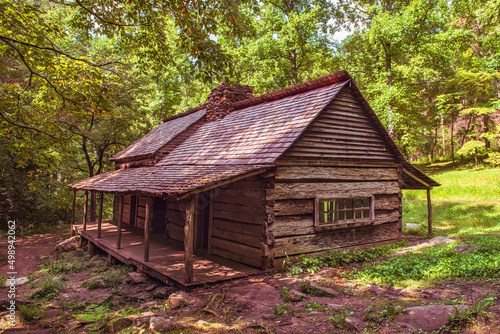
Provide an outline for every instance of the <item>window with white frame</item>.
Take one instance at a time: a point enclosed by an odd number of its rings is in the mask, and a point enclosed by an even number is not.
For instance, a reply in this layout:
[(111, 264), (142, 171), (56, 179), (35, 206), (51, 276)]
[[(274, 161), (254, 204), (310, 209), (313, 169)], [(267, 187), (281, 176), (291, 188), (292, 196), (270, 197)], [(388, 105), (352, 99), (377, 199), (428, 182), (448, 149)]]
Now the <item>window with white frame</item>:
[(373, 197), (360, 197), (358, 198), (323, 199), (316, 199), (316, 225), (328, 225), (362, 221), (373, 219)]

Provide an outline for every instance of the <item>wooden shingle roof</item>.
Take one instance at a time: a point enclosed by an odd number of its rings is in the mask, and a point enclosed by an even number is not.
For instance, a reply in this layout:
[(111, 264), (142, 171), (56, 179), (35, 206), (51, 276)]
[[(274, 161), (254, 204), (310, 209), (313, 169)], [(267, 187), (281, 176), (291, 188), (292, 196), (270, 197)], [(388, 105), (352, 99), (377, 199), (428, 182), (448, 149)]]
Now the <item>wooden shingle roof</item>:
[(153, 154), (170, 141), (200, 119), (205, 115), (205, 109), (202, 109), (188, 114), (183, 117), (178, 117), (160, 125), (138, 140), (130, 145), (125, 149), (113, 156), (110, 160), (115, 161), (133, 157), (138, 159)]
[[(359, 95), (361, 101), (399, 160), (406, 166), (406, 176), (413, 175), (406, 185), (410, 187), (414, 187), (414, 181), (432, 186), (438, 184), (408, 163), (404, 158), (366, 101), (344, 70), (324, 77), (279, 91), (234, 103), (234, 111), (221, 119), (204, 124), (153, 167), (130, 168), (116, 170), (74, 183), (70, 187), (77, 189), (102, 191), (102, 192), (145, 193), (178, 196), (182, 194), (211, 188), (232, 179), (264, 172), (265, 168), (273, 166), (274, 162), (292, 145), (345, 85), (349, 83)], [(206, 113), (205, 104), (184, 113), (174, 116), (112, 158), (114, 160), (151, 155), (203, 117)]]

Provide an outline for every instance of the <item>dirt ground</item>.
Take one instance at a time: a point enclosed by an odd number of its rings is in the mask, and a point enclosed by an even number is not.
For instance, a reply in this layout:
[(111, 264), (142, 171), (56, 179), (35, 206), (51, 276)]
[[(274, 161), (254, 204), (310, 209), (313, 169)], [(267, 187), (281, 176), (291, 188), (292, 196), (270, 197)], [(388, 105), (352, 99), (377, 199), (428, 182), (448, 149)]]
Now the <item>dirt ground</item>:
[[(173, 309), (166, 307), (168, 296), (160, 297), (155, 293), (166, 285), (151, 278), (140, 284), (125, 280), (116, 287), (91, 289), (85, 287), (80, 283), (92, 276), (91, 267), (81, 272), (66, 275), (68, 288), (61, 292), (50, 305), (45, 305), (44, 314), (40, 319), (24, 323), (4, 332), (9, 333), (91, 333), (86, 324), (73, 316), (80, 312), (67, 307), (70, 302), (76, 305), (98, 305), (111, 301), (117, 310), (134, 309), (134, 325), (142, 318), (162, 317), (174, 324), (167, 332), (178, 333), (356, 333), (420, 333), (402, 326), (393, 320), (404, 308), (432, 304), (454, 304), (459, 303), (471, 306), (491, 295), (500, 296), (500, 281), (463, 281), (443, 282), (426, 289), (406, 289), (387, 286), (356, 284), (343, 278), (344, 272), (359, 264), (344, 268), (326, 268), (314, 274), (305, 274), (290, 276), (286, 273), (269, 273), (198, 288), (188, 292), (189, 300), (186, 306)], [(36, 270), (40, 262), (40, 257), (49, 256), (54, 259), (61, 255), (53, 252), (54, 246), (65, 238), (67, 231), (57, 231), (18, 239), (16, 264), (20, 275), (28, 275)], [(500, 333), (500, 299), (496, 297), (494, 306), (490, 306), (483, 316), (458, 330), (442, 329), (438, 333)], [(25, 285), (19, 289), (21, 299), (27, 299), (37, 287)], [(147, 326), (138, 326), (121, 333), (149, 333)], [(304, 295), (295, 301), (288, 300), (288, 290), (295, 290)], [(349, 316), (361, 321), (358, 325), (345, 322)], [(321, 286), (325, 290), (306, 290), (306, 286)], [(425, 240), (413, 237), (409, 239), (413, 245)], [(106, 333), (120, 332), (118, 328), (107, 327)], [(0, 247), (2, 258), (6, 253), (6, 247)], [(2, 288), (0, 292), (4, 298), (6, 289)], [(71, 251), (76, 256), (83, 256), (76, 251)]]

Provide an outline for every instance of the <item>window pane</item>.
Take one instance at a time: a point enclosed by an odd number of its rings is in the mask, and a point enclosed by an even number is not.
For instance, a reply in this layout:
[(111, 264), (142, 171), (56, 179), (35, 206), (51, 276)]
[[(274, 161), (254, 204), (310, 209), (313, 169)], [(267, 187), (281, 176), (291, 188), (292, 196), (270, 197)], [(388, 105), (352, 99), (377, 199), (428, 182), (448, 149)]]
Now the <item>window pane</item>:
[(320, 224), (324, 224), (326, 221), (326, 214), (322, 213), (320, 213), (319, 218), (319, 222)]
[(362, 218), (362, 211), (360, 210), (355, 210), (355, 218), (357, 219)]
[(352, 220), (353, 218), (353, 212), (351, 211), (346, 211), (346, 215), (344, 216), (346, 216), (346, 220)]
[(351, 199), (347, 199), (346, 202), (346, 208), (352, 208), (353, 200)]
[(338, 200), (338, 209), (344, 209), (345, 207), (345, 200)]
[(338, 220), (340, 221), (345, 220), (345, 212), (343, 211), (339, 211), (338, 214), (339, 219)]
[(370, 204), (370, 202), (369, 198), (365, 198), (364, 200), (363, 198), (363, 207), (368, 208), (369, 208)]
[(370, 211), (369, 209), (365, 209), (364, 211), (363, 209), (363, 217), (365, 218), (369, 218), (370, 216)]
[(355, 208), (359, 208), (362, 207), (362, 199), (357, 199), (353, 200), (355, 201), (354, 206), (355, 204)]

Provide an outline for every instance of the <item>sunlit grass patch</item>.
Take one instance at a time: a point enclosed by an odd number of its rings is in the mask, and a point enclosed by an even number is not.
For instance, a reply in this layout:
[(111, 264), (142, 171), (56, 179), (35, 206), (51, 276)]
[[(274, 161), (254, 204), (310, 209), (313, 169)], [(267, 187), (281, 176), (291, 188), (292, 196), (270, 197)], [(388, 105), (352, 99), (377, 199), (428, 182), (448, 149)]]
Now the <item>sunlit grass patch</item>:
[[(402, 285), (404, 286), (413, 285), (415, 281), (438, 281), (452, 279), (471, 279), (500, 278), (500, 237), (492, 235), (468, 237), (453, 243), (444, 246), (421, 249), (417, 252), (410, 252), (403, 255), (389, 258), (384, 261), (366, 266), (350, 273), (350, 278), (380, 284)], [(454, 251), (456, 244), (465, 243), (480, 245), (482, 247), (469, 253), (462, 253)]]

